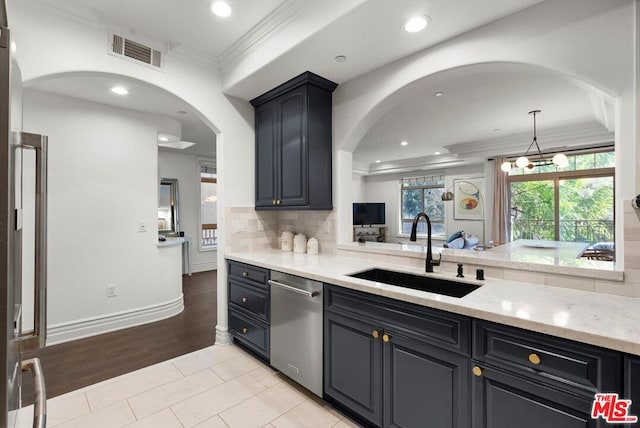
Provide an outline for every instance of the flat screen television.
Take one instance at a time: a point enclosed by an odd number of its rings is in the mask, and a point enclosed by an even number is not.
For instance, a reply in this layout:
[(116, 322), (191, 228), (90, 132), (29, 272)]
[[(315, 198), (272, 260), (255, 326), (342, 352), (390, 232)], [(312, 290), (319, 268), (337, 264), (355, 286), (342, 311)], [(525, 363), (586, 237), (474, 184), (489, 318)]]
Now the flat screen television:
[(378, 225), (383, 225), (386, 223), (385, 214), (385, 203), (353, 203), (353, 226)]

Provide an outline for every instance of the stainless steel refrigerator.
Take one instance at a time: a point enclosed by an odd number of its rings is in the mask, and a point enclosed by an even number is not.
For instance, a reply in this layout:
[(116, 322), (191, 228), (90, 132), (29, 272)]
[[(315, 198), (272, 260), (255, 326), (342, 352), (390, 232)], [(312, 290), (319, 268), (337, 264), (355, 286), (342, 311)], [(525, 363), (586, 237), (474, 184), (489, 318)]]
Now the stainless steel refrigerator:
[(20, 71), (15, 58), (5, 0), (0, 0), (0, 331), (4, 332), (4, 339), (0, 341), (0, 370), (4, 378), (4, 387), (0, 388), (0, 427), (12, 428), (25, 425), (24, 415), (20, 413), (22, 375), (29, 373), (34, 377), (34, 400), (33, 427), (46, 427), (46, 397), (43, 374), (38, 358), (22, 361), (21, 352), (44, 346), (46, 330), (46, 190), (47, 167), (46, 162), (47, 141), (45, 136), (22, 133), (22, 85)]

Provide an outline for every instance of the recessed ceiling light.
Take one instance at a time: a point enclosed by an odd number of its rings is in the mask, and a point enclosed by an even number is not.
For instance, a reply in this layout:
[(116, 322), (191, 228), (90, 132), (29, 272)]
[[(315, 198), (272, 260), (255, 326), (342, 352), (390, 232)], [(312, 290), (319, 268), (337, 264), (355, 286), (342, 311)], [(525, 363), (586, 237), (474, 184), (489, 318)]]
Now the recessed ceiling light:
[(339, 55), (334, 58), (336, 62), (345, 62), (347, 59), (348, 58), (344, 55)]
[(439, 97), (443, 96), (444, 93), (442, 92), (436, 92), (434, 95), (437, 97)]
[(408, 144), (408, 142), (407, 141), (403, 141), (399, 144), (402, 146), (407, 146)]
[(404, 27), (407, 32), (413, 33), (422, 31), (426, 28), (430, 20), (429, 16), (424, 15), (420, 16), (415, 16), (407, 20)]
[(158, 140), (162, 142), (166, 142), (169, 141), (169, 138), (164, 136), (160, 136), (159, 138), (158, 136)]
[(212, 3), (211, 8), (212, 12), (216, 15), (220, 17), (228, 17), (232, 14), (231, 8), (228, 3), (224, 2), (226, 1), (217, 0)]
[(111, 88), (111, 91), (116, 94), (121, 95), (126, 95), (130, 92), (127, 89), (121, 86), (116, 86)]
[(437, 151), (433, 153), (435, 154), (433, 155), (439, 155), (442, 153), (438, 151)]
[(380, 160), (376, 160), (375, 163), (379, 163), (382, 161)]

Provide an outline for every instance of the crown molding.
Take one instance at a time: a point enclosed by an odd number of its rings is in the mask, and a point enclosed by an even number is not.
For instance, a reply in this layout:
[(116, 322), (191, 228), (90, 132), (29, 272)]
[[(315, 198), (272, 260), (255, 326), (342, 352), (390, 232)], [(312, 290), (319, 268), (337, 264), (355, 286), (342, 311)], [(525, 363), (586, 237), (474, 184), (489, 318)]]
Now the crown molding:
[(595, 93), (595, 91), (590, 91), (589, 96), (593, 109), (595, 118), (610, 132), (614, 132), (615, 128), (615, 110), (614, 106), (609, 99), (604, 96), (600, 93)]
[(444, 169), (459, 166), (468, 163), (465, 159), (460, 159), (457, 155), (448, 154), (434, 155), (404, 159), (393, 161), (370, 164), (368, 170), (363, 169), (362, 165), (353, 172), (364, 175), (372, 175), (393, 174), (420, 171), (430, 171), (436, 169)]
[(222, 71), (227, 70), (234, 63), (242, 57), (246, 55), (262, 42), (290, 22), (300, 11), (313, 2), (313, 0), (285, 0), (275, 9), (262, 20), (219, 55), (218, 60)]
[[(589, 122), (558, 127), (537, 132), (542, 152), (561, 150), (573, 146), (581, 146), (608, 143), (614, 141), (614, 133), (608, 130), (598, 123)], [(532, 132), (524, 132), (495, 138), (463, 142), (444, 146), (446, 150), (461, 157), (482, 154), (491, 156), (499, 154), (509, 155), (526, 151), (531, 143), (532, 137)]]
[(220, 71), (220, 62), (217, 58), (204, 52), (186, 45), (172, 42), (169, 42), (165, 55), (172, 56), (181, 60), (206, 66), (215, 69), (216, 73)]
[(107, 27), (103, 19), (90, 8), (77, 1), (63, 2), (59, 2), (52, 0), (43, 0), (39, 3), (50, 12), (52, 12), (62, 17), (84, 25), (96, 30), (103, 30)]

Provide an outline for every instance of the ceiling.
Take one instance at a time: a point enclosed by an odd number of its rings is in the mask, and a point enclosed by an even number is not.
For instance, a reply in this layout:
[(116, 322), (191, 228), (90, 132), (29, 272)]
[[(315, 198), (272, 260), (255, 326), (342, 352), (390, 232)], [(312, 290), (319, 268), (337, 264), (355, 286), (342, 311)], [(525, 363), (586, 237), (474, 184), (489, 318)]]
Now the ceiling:
[[(83, 19), (162, 49), (165, 55), (179, 54), (203, 61), (221, 70), (224, 93), (248, 100), (306, 70), (310, 70), (340, 84), (360, 75), (541, 2), (543, 0), (493, 0), (487, 3), (470, 0), (228, 0), (234, 12), (229, 18), (217, 18), (209, 11), (211, 0), (42, 0), (43, 4)], [(533, 69), (506, 70), (499, 69), (435, 75), (422, 80), (410, 96), (392, 108), (370, 129), (354, 152), (354, 163), (363, 171), (371, 170), (377, 159), (387, 163), (425, 156), (461, 156), (490, 140), (530, 143), (532, 122), (527, 112), (534, 109), (543, 110), (538, 119), (540, 133), (576, 124), (609, 133), (607, 121), (613, 107), (608, 103), (603, 116), (602, 100), (565, 78)], [(113, 96), (108, 90), (117, 78), (105, 75), (68, 75), (35, 82), (32, 88), (121, 107), (168, 116), (182, 123), (183, 140), (197, 142), (196, 146), (181, 152), (209, 156), (215, 152), (215, 136), (195, 115), (190, 107), (172, 95), (138, 81), (125, 81), (131, 92), (126, 98)], [(428, 14), (432, 19), (426, 31), (411, 34), (404, 31), (403, 22), (415, 14)], [(478, 152), (465, 157), (469, 161), (479, 161)], [(336, 55), (346, 55), (346, 62), (335, 62)], [(398, 146), (403, 139), (410, 143), (405, 147)], [(443, 92), (443, 96), (435, 97), (434, 92)]]
[[(539, 142), (542, 150), (554, 148), (557, 143), (556, 137), (546, 143), (544, 136), (562, 129), (565, 134), (571, 134), (571, 126), (597, 131), (598, 135), (610, 133), (606, 125), (613, 114), (613, 105), (594, 93), (589, 92), (566, 77), (530, 66), (520, 66), (494, 64), (468, 67), (464, 71), (458, 70), (442, 73), (423, 79), (411, 94), (374, 124), (361, 141), (353, 155), (354, 163), (366, 171), (378, 160), (387, 163), (403, 159), (440, 154), (447, 159), (449, 153), (473, 152), (481, 157), (466, 156), (466, 161), (482, 161), (482, 156), (526, 150), (533, 138), (533, 117), (527, 113), (532, 110), (542, 110), (536, 117)], [(600, 102), (607, 104), (608, 115), (601, 116)], [(497, 152), (496, 141), (503, 141), (507, 147), (500, 147)], [(409, 145), (401, 146), (401, 141), (406, 141)], [(482, 148), (490, 142), (490, 147)]]

